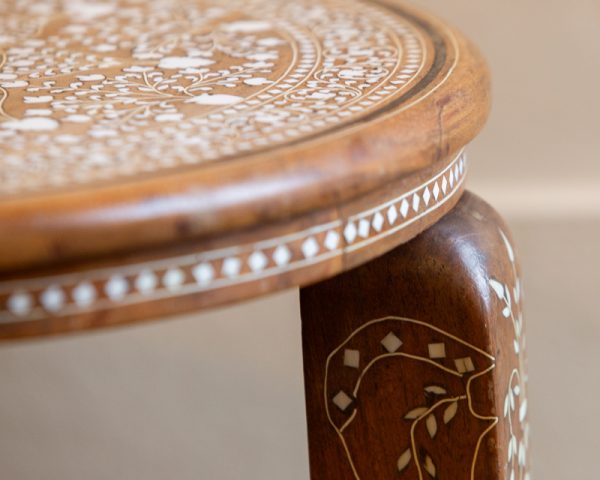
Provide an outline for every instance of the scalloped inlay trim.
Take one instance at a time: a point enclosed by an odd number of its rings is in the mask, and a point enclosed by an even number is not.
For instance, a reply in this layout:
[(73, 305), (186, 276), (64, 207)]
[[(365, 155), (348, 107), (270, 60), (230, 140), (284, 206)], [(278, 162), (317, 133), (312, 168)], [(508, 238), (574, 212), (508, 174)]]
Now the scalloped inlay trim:
[(414, 189), (351, 216), (345, 221), (339, 220), (328, 222), (286, 235), (244, 245), (139, 263), (124, 264), (117, 267), (92, 269), (60, 275), (0, 282), (0, 323), (10, 323), (112, 309), (122, 306), (169, 298), (235, 286), (307, 267), (361, 249), (392, 235), (433, 212), (460, 192), (466, 173), (466, 157), (462, 152), (441, 171)]

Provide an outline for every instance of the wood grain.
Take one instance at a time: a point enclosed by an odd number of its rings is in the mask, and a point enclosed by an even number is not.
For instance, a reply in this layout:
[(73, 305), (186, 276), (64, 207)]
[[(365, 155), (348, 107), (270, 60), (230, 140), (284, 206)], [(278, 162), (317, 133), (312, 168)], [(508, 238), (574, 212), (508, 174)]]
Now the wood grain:
[(312, 478), (322, 480), (411, 478), (486, 479), (527, 478), (528, 423), (527, 419), (525, 341), (521, 311), (520, 274), (506, 225), (486, 203), (467, 193), (455, 209), (434, 226), (410, 242), (365, 265), (301, 291), (305, 377)]
[[(165, 247), (219, 237), (227, 245), (240, 230), (258, 228), (340, 206), (367, 193), (379, 191), (392, 181), (402, 183), (456, 155), (480, 130), (489, 111), (489, 81), (487, 68), (477, 50), (458, 33), (433, 17), (396, 2), (374, 1), (363, 3), (316, 0), (293, 4), (343, 11), (352, 25), (370, 20), (373, 28), (394, 21), (421, 42), (422, 65), (406, 85), (382, 99), (330, 127), (320, 126), (318, 108), (309, 107), (305, 121), (312, 131), (293, 140), (271, 141), (264, 131), (256, 137), (267, 139), (267, 147), (204, 160), (202, 147), (182, 165), (176, 151), (182, 147), (168, 137), (157, 146), (171, 150), (157, 158), (166, 166), (153, 168), (152, 152), (145, 153), (161, 130), (152, 121), (146, 127), (152, 134), (142, 143), (128, 143), (126, 130), (107, 140), (89, 139), (83, 126), (66, 123), (65, 114), (55, 114), (59, 129), (32, 133), (24, 110), (44, 110), (49, 104), (30, 105), (24, 97), (44, 97), (44, 91), (28, 92), (27, 88), (40, 88), (55, 77), (29, 78), (29, 70), (19, 71), (14, 60), (39, 62), (35, 48), (21, 58), (15, 52), (20, 42), (43, 46), (57, 36), (68, 42), (68, 53), (89, 53), (90, 47), (77, 42), (63, 28), (77, 21), (88, 28), (111, 21), (122, 22), (117, 11), (86, 20), (61, 11), (54, 16), (27, 15), (28, 2), (20, 2), (16, 13), (8, 3), (2, 16), (9, 32), (11, 15), (29, 19), (14, 34), (14, 44), (1, 45), (4, 81), (0, 147), (2, 196), (0, 202), (0, 269), (9, 272)], [(244, 2), (223, 2), (222, 6), (236, 11), (204, 26), (203, 36), (225, 31), (238, 21), (254, 21), (256, 12), (244, 10)], [(77, 64), (55, 85), (65, 89), (74, 83), (93, 83), (96, 75), (112, 78), (117, 67), (97, 67), (83, 71)], [(212, 93), (247, 98), (259, 91), (246, 85), (242, 87), (220, 87)], [(280, 78), (282, 65), (294, 64), (290, 48), (282, 46), (270, 80)], [(185, 118), (212, 114), (211, 107), (190, 102), (180, 113)], [(290, 10), (280, 14), (287, 19), (291, 16), (302, 31), (317, 35), (316, 28)], [(84, 171), (72, 172), (99, 156), (97, 151), (116, 139), (118, 146)], [(59, 148), (66, 135), (80, 135), (77, 145), (85, 154)], [(129, 21), (130, 27), (145, 32), (139, 20), (159, 14), (150, 10)], [(88, 179), (86, 172), (101, 168), (102, 162), (118, 165), (101, 171), (102, 175)], [(130, 66), (131, 50), (122, 49), (113, 54)], [(220, 49), (212, 60), (217, 65), (231, 65)], [(284, 29), (259, 33), (259, 37), (292, 35)], [(55, 156), (68, 162), (44, 163), (46, 156), (58, 148)], [(223, 148), (236, 149), (242, 141), (233, 136)], [(168, 125), (175, 136), (186, 132), (176, 122)], [(214, 119), (210, 127), (224, 131), (229, 124)], [(186, 24), (176, 24), (169, 34), (186, 33)], [(174, 48), (167, 60), (184, 54), (180, 47)], [(179, 15), (172, 5), (159, 15)], [(355, 48), (376, 48), (361, 41)], [(269, 3), (255, 2), (267, 12)], [(307, 78), (294, 92), (315, 79)], [(410, 60), (399, 60), (399, 69)], [(128, 155), (116, 163), (123, 151)], [(154, 68), (150, 59), (143, 65)], [(43, 58), (48, 63), (57, 58)], [(164, 57), (154, 60), (160, 65)], [(30, 87), (19, 87), (23, 81)]]
[(306, 285), (331, 276), (369, 260), (413, 237), (438, 220), (454, 206), (462, 194), (467, 171), (464, 155), (459, 155), (439, 170), (428, 169), (409, 179), (390, 183), (386, 188), (347, 203), (343, 208), (325, 209), (293, 220), (242, 232), (225, 239), (219, 237), (200, 242), (191, 242), (155, 252), (144, 252), (32, 271), (17, 275), (0, 275), (0, 340), (58, 333), (142, 321), (234, 302), (298, 285)]
[(0, 339), (19, 338), (136, 322), (234, 302), (293, 286), (306, 286), (366, 262), (413, 238), (445, 215), (460, 199), (467, 171), (463, 148), (481, 129), (489, 111), (489, 80), (486, 65), (474, 47), (456, 31), (431, 16), (394, 1), (305, 0), (291, 3), (262, 0), (217, 2), (220, 8), (205, 11), (200, 4), (191, 4), (183, 16), (177, 3), (131, 3), (125, 0), (82, 13), (63, 3), (44, 15), (28, 0), (0, 6), (0, 26), (7, 32), (0, 45), (0, 277)]

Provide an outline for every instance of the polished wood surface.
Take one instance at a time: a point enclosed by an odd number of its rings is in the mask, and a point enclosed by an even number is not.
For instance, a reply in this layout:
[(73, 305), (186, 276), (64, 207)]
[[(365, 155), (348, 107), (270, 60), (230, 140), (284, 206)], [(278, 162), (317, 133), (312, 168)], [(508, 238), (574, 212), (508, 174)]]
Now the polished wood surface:
[(375, 0), (364, 2), (329, 0), (225, 2), (122, 2), (81, 11), (70, 7), (40, 7), (37, 2), (11, 2), (0, 5), (0, 24), (6, 33), (0, 47), (0, 339), (34, 336), (133, 322), (220, 305), (290, 287), (308, 285), (364, 263), (405, 242), (435, 223), (455, 205), (462, 193), (468, 166), (463, 149), (482, 127), (489, 110), (488, 70), (476, 49), (458, 33), (433, 17), (400, 3)]
[(369, 260), (417, 234), (441, 218), (459, 199), (464, 187), (467, 160), (460, 154), (439, 172), (428, 170), (411, 181), (391, 182), (386, 188), (348, 203), (341, 208), (331, 208), (292, 220), (237, 234), (228, 239), (216, 238), (173, 247), (165, 251), (114, 256), (104, 260), (85, 262), (0, 278), (0, 339), (43, 335), (141, 321), (224, 304), (298, 285), (306, 285), (330, 276)]
[(0, 79), (0, 270), (12, 271), (177, 244), (209, 237), (221, 237), (337, 206), (396, 181), (407, 181), (455, 156), (479, 131), (489, 110), (488, 73), (480, 56), (461, 35), (432, 17), (395, 2), (316, 0), (297, 2), (260, 1), (196, 2), (129, 2), (125, 0), (86, 11), (68, 7), (40, 7), (37, 1), (4, 2), (1, 8)]
[(44, 3), (28, 0), (0, 3), (0, 337), (4, 341), (142, 321), (222, 305), (285, 288), (301, 286), (304, 361), (312, 479), (319, 480), (457, 479), (528, 480), (528, 422), (520, 275), (507, 229), (492, 209), (471, 194), (463, 195), (468, 166), (465, 148), (483, 126), (489, 110), (489, 73), (479, 53), (463, 36), (435, 18), (395, 0), (175, 0), (117, 0), (111, 3)]
[(463, 36), (435, 18), (395, 0), (175, 0), (117, 0), (111, 3), (42, 3), (28, 0), (0, 3), (0, 340), (12, 340), (149, 320), (220, 305), (300, 285), (311, 476), (315, 480), (461, 479), (528, 480), (528, 422), (520, 275), (509, 234), (495, 211), (471, 194), (463, 194), (468, 165), (465, 148), (483, 126), (489, 110), (489, 73), (479, 53)]
[(416, 239), (359, 268), (301, 290), (304, 359), (311, 469), (311, 478), (321, 480), (359, 480), (420, 479), (487, 480), (528, 479), (528, 424), (526, 386), (525, 334), (521, 308), (521, 280), (510, 235), (501, 219), (487, 204), (467, 192), (453, 211)]

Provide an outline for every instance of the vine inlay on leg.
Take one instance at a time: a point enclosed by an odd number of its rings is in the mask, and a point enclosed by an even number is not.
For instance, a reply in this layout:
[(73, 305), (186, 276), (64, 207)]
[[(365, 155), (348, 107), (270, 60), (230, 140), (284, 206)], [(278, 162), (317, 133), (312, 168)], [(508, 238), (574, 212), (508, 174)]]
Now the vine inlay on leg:
[(377, 260), (353, 271), (302, 291), (305, 366), (312, 476), (316, 479), (426, 479), (431, 478), (527, 480), (527, 403), (525, 397), (524, 335), (520, 303), (522, 294), (514, 252), (502, 223), (488, 206), (468, 194), (450, 215), (419, 238)]

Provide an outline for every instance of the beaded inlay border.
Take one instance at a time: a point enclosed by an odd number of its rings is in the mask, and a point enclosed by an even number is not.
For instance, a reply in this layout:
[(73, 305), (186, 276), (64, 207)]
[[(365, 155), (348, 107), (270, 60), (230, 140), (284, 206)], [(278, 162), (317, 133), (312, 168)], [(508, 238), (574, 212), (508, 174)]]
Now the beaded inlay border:
[(122, 306), (230, 287), (297, 270), (358, 250), (396, 233), (436, 210), (459, 192), (466, 173), (466, 157), (462, 151), (449, 165), (419, 186), (394, 198), (342, 220), (328, 222), (286, 235), (238, 246), (157, 260), (28, 279), (0, 281), (0, 323), (38, 320), (50, 316), (59, 317), (115, 308)]

